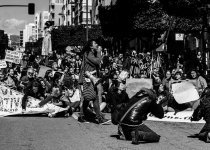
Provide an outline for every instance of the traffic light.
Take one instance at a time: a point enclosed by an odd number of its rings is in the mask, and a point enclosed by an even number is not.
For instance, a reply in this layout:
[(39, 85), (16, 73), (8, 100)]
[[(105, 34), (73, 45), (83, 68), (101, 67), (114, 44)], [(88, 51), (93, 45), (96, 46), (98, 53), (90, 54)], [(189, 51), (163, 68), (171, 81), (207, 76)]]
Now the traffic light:
[(28, 6), (28, 14), (30, 15), (34, 15), (35, 13), (35, 4), (33, 3), (29, 3)]

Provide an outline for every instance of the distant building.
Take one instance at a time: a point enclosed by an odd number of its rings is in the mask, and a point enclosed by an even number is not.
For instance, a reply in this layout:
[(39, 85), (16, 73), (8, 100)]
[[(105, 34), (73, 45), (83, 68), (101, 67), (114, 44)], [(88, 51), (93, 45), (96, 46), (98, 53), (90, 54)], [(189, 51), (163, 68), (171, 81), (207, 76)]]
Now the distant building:
[(23, 47), (23, 31), (20, 31), (20, 42), (19, 42), (21, 47)]
[[(74, 12), (75, 16), (74, 19), (75, 25), (85, 25), (86, 23), (86, 17), (87, 19), (86, 15), (88, 14), (88, 24), (91, 25), (92, 7), (92, 0), (88, 0), (88, 3), (86, 3), (86, 0), (75, 0), (75, 14)], [(87, 8), (88, 5), (88, 10)]]
[(50, 15), (49, 16), (49, 20), (53, 22), (54, 24), (54, 26), (60, 26), (62, 22), (62, 16), (60, 16), (61, 11), (62, 13), (62, 9), (64, 1), (65, 0), (49, 0), (49, 11)]
[(75, 9), (75, 0), (64, 0), (62, 8), (62, 12), (60, 13), (61, 19), (61, 25), (68, 25), (66, 26), (74, 25)]
[(47, 20), (48, 22), (50, 14), (48, 11), (41, 11), (43, 12), (39, 12), (35, 14), (34, 22), (35, 24), (36, 40), (38, 40), (40, 38), (44, 37), (44, 27)]
[(23, 47), (25, 47), (25, 43), (28, 42), (35, 42), (36, 40), (36, 31), (35, 24), (34, 23), (30, 23), (26, 25), (25, 24), (25, 29), (23, 31)]
[(112, 5), (113, 1), (114, 0), (93, 0), (92, 3), (92, 24), (99, 24), (99, 6), (108, 6)]

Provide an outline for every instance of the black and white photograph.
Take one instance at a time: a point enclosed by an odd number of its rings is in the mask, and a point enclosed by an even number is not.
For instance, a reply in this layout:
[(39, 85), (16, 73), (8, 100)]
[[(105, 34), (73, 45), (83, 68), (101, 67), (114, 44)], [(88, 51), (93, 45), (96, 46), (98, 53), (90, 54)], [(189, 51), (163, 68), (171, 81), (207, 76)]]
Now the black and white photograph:
[(210, 150), (210, 0), (0, 0), (0, 144), (0, 150)]

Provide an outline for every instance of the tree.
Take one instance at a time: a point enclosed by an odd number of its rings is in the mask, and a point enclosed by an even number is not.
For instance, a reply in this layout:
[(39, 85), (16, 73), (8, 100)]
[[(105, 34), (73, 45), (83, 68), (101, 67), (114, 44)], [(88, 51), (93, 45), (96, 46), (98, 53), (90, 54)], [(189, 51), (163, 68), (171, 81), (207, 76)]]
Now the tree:
[(209, 0), (159, 0), (163, 8), (169, 15), (182, 17), (186, 18), (191, 18), (200, 17), (202, 15), (203, 7), (207, 2)]
[[(54, 50), (63, 50), (68, 46), (84, 46), (86, 43), (86, 29), (84, 26), (80, 25), (81, 26), (61, 26), (56, 29), (53, 29), (53, 30), (51, 34), (52, 40), (52, 46)], [(102, 37), (102, 32), (99, 26), (93, 25), (89, 29), (89, 39), (97, 39)]]

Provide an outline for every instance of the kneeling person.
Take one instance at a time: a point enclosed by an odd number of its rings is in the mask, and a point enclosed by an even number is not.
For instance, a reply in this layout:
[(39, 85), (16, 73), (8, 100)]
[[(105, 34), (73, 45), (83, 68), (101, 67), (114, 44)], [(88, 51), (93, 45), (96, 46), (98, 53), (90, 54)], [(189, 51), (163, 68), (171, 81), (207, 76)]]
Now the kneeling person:
[(116, 125), (118, 125), (118, 130), (119, 136), (121, 136), (127, 140), (132, 140), (132, 144), (138, 144), (140, 140), (141, 141), (152, 142), (159, 142), (160, 136), (153, 131), (144, 124), (143, 125), (143, 121), (147, 119), (147, 115), (150, 113), (159, 118), (163, 118), (164, 114), (163, 108), (158, 104), (156, 102), (157, 97), (154, 91), (149, 89), (144, 88), (138, 92), (130, 99), (130, 101), (125, 108), (117, 114), (111, 115), (116, 117), (117, 118), (112, 118), (112, 122)]

